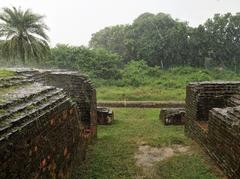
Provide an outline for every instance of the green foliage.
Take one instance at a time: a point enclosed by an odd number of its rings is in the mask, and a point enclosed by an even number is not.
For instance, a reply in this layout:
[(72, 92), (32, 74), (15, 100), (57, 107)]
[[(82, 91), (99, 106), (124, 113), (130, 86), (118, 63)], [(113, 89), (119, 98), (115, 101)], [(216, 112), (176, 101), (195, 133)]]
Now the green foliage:
[(133, 59), (144, 59), (147, 63), (147, 64), (152, 66), (157, 65), (165, 68), (169, 66), (169, 62), (173, 61), (183, 65), (179, 60), (179, 59), (184, 57), (186, 51), (182, 51), (183, 48), (186, 47), (187, 39), (187, 25), (188, 24), (176, 21), (169, 15), (162, 13), (156, 15), (148, 13), (144, 13), (137, 18), (132, 25), (119, 26), (108, 27), (94, 34), (90, 42), (90, 46), (94, 48), (99, 47), (104, 48), (112, 52), (120, 54), (124, 59), (126, 63)]
[(121, 69), (122, 65), (122, 59), (116, 54), (110, 53), (103, 49), (94, 49), (95, 57), (95, 59), (93, 59), (92, 64), (89, 65), (88, 68), (92, 73), (94, 76), (95, 77), (105, 79), (119, 79), (121, 74), (119, 69)]
[(45, 17), (34, 13), (30, 10), (23, 11), (22, 9), (12, 8), (3, 8), (3, 12), (0, 15), (0, 37), (5, 39), (1, 44), (1, 50), (4, 57), (12, 59), (16, 59), (20, 58), (25, 65), (26, 60), (33, 59), (38, 60), (43, 59), (48, 55), (49, 51), (48, 41), (49, 39), (45, 31), (49, 28), (44, 24), (43, 19)]
[(127, 55), (128, 55), (130, 49), (127, 46), (129, 42), (127, 41), (125, 41), (127, 35), (127, 31), (129, 27), (128, 25), (116, 25), (118, 26), (107, 27), (102, 30), (101, 30), (95, 34), (92, 35), (92, 38), (89, 43), (90, 48), (102, 48), (106, 49), (112, 53), (125, 54), (124, 57)]
[[(87, 155), (86, 163), (76, 170), (75, 178), (96, 178), (100, 179), (129, 178), (135, 178), (138, 176), (144, 176), (146, 173), (136, 166), (136, 160), (134, 159), (134, 155), (137, 151), (141, 142), (151, 146), (156, 147), (168, 146), (173, 144), (180, 143), (189, 145), (193, 145), (191, 141), (184, 135), (184, 130), (183, 126), (172, 126), (166, 127), (158, 120), (159, 109), (147, 109), (119, 108), (114, 110), (115, 120), (113, 125), (107, 126), (98, 126), (98, 140), (90, 149)], [(181, 163), (176, 167), (178, 167), (177, 173), (180, 178), (186, 178), (190, 175), (190, 178), (207, 177), (212, 176), (214, 179), (214, 174), (208, 170), (208, 166), (204, 163), (202, 155), (194, 151), (195, 155), (190, 155), (186, 157), (181, 157)], [(167, 178), (163, 176), (169, 175), (162, 170), (158, 172), (156, 178)], [(171, 166), (167, 165), (164, 169), (165, 171), (170, 173)], [(199, 171), (196, 169), (192, 171), (193, 167), (199, 167)], [(179, 171), (185, 171), (182, 173)]]
[(193, 178), (202, 179), (217, 179), (218, 177), (213, 174), (210, 170), (210, 168), (205, 165), (203, 160), (201, 156), (194, 154), (196, 155), (180, 155), (176, 156), (158, 164), (156, 171), (157, 171), (157, 175), (161, 176), (162, 178), (171, 179), (189, 179)]
[(8, 70), (4, 69), (0, 69), (0, 78), (2, 78), (11, 77), (15, 75), (15, 72)]
[(239, 35), (240, 31), (240, 12), (235, 15), (230, 14), (232, 13), (228, 13), (223, 15), (217, 14), (211, 19), (208, 19), (206, 23), (204, 25), (206, 30), (205, 30), (207, 35), (210, 40), (207, 42), (209, 43), (208, 48), (209, 55), (215, 62), (218, 66), (231, 68), (237, 71), (237, 68), (239, 68), (240, 62), (239, 55), (240, 57), (240, 39)]
[(108, 27), (94, 34), (90, 42), (90, 46), (94, 48), (99, 47), (104, 48), (112, 52), (117, 53), (122, 56), (126, 64), (133, 59), (141, 59), (147, 62), (148, 65), (153, 66), (158, 66), (164, 69), (180, 66), (191, 66), (201, 68), (218, 67), (230, 69), (235, 71), (239, 71), (240, 63), (240, 38), (238, 34), (240, 33), (240, 13), (233, 15), (230, 13), (223, 15), (216, 14), (212, 19), (208, 19), (206, 23), (196, 28), (189, 27), (186, 22), (181, 22), (172, 18), (169, 14), (160, 13), (155, 15), (150, 13), (144, 13), (134, 20), (134, 22), (130, 25), (119, 25), (111, 27)]
[[(136, 71), (132, 73), (126, 70), (122, 70), (123, 75), (122, 79), (118, 80), (102, 80), (94, 79), (99, 83), (95, 83), (97, 87), (97, 92), (98, 100), (135, 100), (139, 101), (144, 100), (162, 101), (169, 100), (177, 100), (177, 101), (185, 99), (185, 91), (186, 85), (190, 82), (202, 81), (217, 80), (240, 80), (240, 75), (234, 72), (225, 70), (216, 69), (208, 70), (199, 68), (185, 67), (178, 67), (165, 70), (145, 66), (143, 61), (137, 61), (126, 65), (125, 69), (132, 69)], [(139, 66), (139, 72), (135, 69)]]
[(48, 66), (52, 66), (58, 68), (70, 69), (77, 70), (81, 71), (89, 75), (94, 78), (111, 79), (118, 79), (120, 76), (120, 72), (119, 70), (122, 66), (122, 59), (116, 54), (110, 53), (103, 49), (94, 49), (92, 50), (82, 46), (80, 47), (76, 47), (65, 45), (57, 45), (56, 47), (51, 50), (51, 54), (50, 58), (45, 65)]
[(125, 85), (134, 86), (139, 86), (145, 84), (147, 80), (147, 74), (149, 73), (150, 67), (147, 66), (146, 62), (142, 61), (131, 61), (126, 65), (125, 66), (123, 70), (121, 71), (122, 75), (123, 82)]

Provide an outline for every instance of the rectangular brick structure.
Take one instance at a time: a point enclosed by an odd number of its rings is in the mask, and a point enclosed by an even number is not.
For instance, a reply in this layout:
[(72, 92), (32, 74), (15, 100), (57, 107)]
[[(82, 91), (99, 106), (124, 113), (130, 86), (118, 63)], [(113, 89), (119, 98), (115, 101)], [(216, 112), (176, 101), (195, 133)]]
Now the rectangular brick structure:
[(186, 134), (191, 137), (200, 144), (217, 163), (223, 170), (226, 175), (230, 178), (236, 179), (240, 177), (240, 113), (239, 92), (240, 82), (203, 82), (199, 83), (191, 83), (187, 86), (186, 99), (186, 121), (185, 128)]
[(160, 110), (159, 119), (162, 120), (165, 125), (184, 125), (185, 121), (185, 109), (183, 108), (161, 108)]

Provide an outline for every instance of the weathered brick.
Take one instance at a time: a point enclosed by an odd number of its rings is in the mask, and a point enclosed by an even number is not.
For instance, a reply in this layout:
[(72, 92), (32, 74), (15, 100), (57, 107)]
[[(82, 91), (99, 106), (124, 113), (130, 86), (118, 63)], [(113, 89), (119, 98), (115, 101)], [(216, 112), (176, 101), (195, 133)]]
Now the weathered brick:
[[(86, 76), (81, 75), (76, 72), (70, 72), (35, 70), (25, 70), (27, 69), (16, 72), (24, 78), (9, 79), (9, 81), (13, 80), (17, 81), (11, 85), (19, 84), (21, 80), (25, 80), (30, 84), (37, 81), (39, 85), (30, 85), (30, 87), (23, 87), (20, 94), (14, 94), (11, 99), (5, 103), (0, 105), (1, 109), (7, 110), (4, 114), (0, 116), (0, 131), (0, 178), (70, 178), (73, 169), (81, 163), (85, 157), (87, 146), (90, 140), (96, 136), (96, 92), (94, 86), (88, 81)], [(5, 87), (0, 84), (0, 88)], [(91, 132), (86, 132), (88, 130)]]
[(187, 86), (186, 101), (186, 120), (185, 129), (186, 133), (200, 144), (216, 162), (223, 170), (228, 177), (233, 179), (240, 178), (240, 113), (239, 92), (240, 82), (204, 82), (200, 83), (192, 83)]

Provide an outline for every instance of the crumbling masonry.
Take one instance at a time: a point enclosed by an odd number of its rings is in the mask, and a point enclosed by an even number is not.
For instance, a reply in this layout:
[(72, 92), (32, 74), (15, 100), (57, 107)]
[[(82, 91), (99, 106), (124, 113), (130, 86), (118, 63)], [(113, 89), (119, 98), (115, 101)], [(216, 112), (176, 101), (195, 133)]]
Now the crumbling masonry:
[(76, 72), (25, 70), (17, 70), (16, 75), (13, 77), (0, 79), (0, 173), (0, 178), (71, 178), (75, 166), (79, 166), (84, 158), (87, 146), (90, 140), (96, 136), (96, 91), (86, 76), (81, 75)]
[(199, 83), (191, 83), (187, 86), (186, 103), (186, 122), (185, 127), (186, 133), (204, 147), (204, 148), (209, 154), (218, 164), (223, 170), (226, 175), (230, 178), (236, 179), (240, 177), (240, 87), (240, 82), (203, 82)]

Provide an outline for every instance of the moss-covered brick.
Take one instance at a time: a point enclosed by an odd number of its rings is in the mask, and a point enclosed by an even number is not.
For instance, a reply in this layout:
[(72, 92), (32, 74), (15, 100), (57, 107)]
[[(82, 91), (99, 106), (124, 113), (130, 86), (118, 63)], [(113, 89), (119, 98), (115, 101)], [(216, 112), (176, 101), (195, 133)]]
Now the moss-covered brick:
[[(24, 69), (20, 70), (16, 69), (13, 73), (23, 78), (6, 78), (5, 83), (0, 84), (0, 122), (0, 159), (1, 163), (0, 168), (0, 178), (69, 178), (73, 169), (83, 161), (89, 141), (96, 135), (96, 93), (95, 89), (86, 77), (76, 72), (46, 71), (30, 70)], [(19, 85), (21, 80), (25, 80), (29, 84)], [(90, 130), (90, 135), (86, 136), (86, 130)]]

